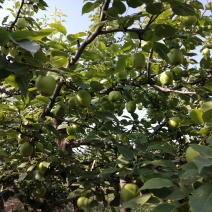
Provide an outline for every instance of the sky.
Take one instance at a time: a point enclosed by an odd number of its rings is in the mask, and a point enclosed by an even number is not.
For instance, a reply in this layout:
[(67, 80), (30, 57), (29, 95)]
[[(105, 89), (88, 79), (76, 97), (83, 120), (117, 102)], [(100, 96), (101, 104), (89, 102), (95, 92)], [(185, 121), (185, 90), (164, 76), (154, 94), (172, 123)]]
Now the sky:
[[(64, 0), (46, 0), (46, 1), (48, 5), (47, 11), (40, 11), (37, 16), (37, 17), (41, 17), (45, 14), (48, 18), (54, 11), (56, 6), (57, 10), (61, 10), (63, 13), (67, 15), (67, 17), (65, 17), (66, 22), (64, 24), (67, 29), (68, 33), (75, 33), (88, 30), (88, 28), (90, 24), (88, 14), (81, 15), (83, 14), (81, 12), (83, 4), (83, 0), (68, 0), (70, 1)], [(1, 23), (4, 17), (12, 14), (5, 8), (12, 8), (13, 2), (12, 0), (5, 0), (5, 2), (3, 5), (4, 9), (0, 9), (0, 23)], [(12, 17), (10, 19), (12, 22)]]
[[(42, 17), (44, 14), (48, 17), (49, 16), (54, 12), (55, 8), (55, 7), (59, 10), (60, 10), (68, 16), (64, 19), (66, 19), (66, 23), (64, 23), (65, 27), (66, 27), (69, 34), (71, 34), (88, 30), (90, 24), (89, 19), (87, 14), (82, 15), (81, 10), (82, 12), (83, 0), (46, 0), (47, 3), (49, 7), (48, 7), (47, 11), (42, 11), (38, 13), (38, 17)], [(6, 15), (10, 15), (10, 12), (4, 9), (0, 9), (0, 24)], [(5, 2), (3, 6), (5, 8), (11, 8), (13, 1), (11, 0), (5, 0)], [(207, 2), (211, 2), (211, 0), (199, 0), (204, 6)]]

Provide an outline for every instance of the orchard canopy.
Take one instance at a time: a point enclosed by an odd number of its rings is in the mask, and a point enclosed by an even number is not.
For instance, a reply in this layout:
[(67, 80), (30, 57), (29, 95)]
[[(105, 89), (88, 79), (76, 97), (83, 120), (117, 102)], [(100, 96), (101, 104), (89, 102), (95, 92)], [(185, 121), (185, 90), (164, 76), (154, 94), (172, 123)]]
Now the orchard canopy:
[[(1, 211), (6, 210), (7, 201), (21, 201), (20, 211), (55, 211), (59, 210), (70, 211), (159, 211), (168, 212), (173, 211), (212, 212), (212, 207), (212, 86), (212, 64), (211, 60), (212, 38), (212, 3), (198, 0), (84, 0), (82, 7), (82, 15), (89, 14), (90, 26), (86, 31), (70, 34), (63, 21), (63, 14), (58, 13), (53, 19), (36, 15), (45, 10), (52, 1), (34, 0), (14, 1), (13, 7), (9, 8), (10, 16), (2, 17), (0, 31), (0, 200)], [(6, 9), (0, 0), (0, 12)], [(66, 4), (73, 4), (74, 10), (74, 1), (67, 1)]]

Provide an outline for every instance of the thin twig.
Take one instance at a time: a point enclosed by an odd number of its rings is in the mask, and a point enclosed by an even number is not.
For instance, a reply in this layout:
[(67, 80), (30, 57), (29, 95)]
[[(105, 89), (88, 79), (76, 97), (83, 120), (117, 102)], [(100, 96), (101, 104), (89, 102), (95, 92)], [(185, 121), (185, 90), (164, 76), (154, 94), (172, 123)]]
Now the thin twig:
[(10, 26), (10, 28), (8, 29), (12, 30), (18, 20), (19, 17), (24, 4), (24, 0), (22, 0), (18, 11), (15, 19)]

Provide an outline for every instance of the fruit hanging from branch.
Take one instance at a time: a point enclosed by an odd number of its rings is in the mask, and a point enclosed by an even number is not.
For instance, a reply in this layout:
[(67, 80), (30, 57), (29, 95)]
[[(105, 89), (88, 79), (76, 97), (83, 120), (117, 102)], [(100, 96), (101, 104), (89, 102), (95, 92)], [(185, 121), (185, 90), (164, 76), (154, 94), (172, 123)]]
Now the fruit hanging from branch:
[(169, 118), (169, 126), (173, 128), (178, 128), (180, 125), (181, 120), (180, 117), (175, 117), (177, 116)]
[(31, 156), (33, 152), (33, 146), (30, 142), (27, 142), (23, 143), (20, 147), (20, 149), (19, 149), (22, 156), (27, 157)]
[(120, 91), (111, 91), (108, 96), (108, 100), (114, 102), (116, 102), (120, 100), (121, 99), (121, 95)]
[(182, 64), (183, 60), (183, 54), (181, 50), (176, 48), (172, 48), (168, 54), (167, 55), (169, 59), (169, 63), (172, 65), (178, 65)]
[(86, 90), (81, 90), (77, 92), (76, 96), (77, 100), (82, 107), (88, 107), (90, 105), (91, 101), (91, 97), (90, 93)]
[(37, 89), (40, 93), (41, 95), (45, 96), (49, 97), (47, 96), (52, 96), (54, 92), (56, 85), (56, 79), (55, 81), (54, 77), (50, 76), (39, 76), (36, 81), (35, 85)]
[(25, 28), (27, 25), (27, 20), (26, 22), (25, 18), (19, 18), (16, 25), (19, 30), (20, 28), (20, 30)]
[(168, 85), (172, 84), (173, 80), (173, 76), (172, 72), (165, 71), (161, 74), (160, 79), (160, 81), (162, 85)]
[(133, 54), (131, 60), (132, 58), (132, 64), (134, 68), (138, 68), (139, 69), (144, 67), (145, 65), (145, 56), (141, 53), (135, 53)]
[(132, 183), (128, 183), (126, 184), (121, 188), (120, 193), (121, 198), (123, 202), (129, 201), (131, 199), (137, 196), (138, 196), (138, 186), (136, 184)]

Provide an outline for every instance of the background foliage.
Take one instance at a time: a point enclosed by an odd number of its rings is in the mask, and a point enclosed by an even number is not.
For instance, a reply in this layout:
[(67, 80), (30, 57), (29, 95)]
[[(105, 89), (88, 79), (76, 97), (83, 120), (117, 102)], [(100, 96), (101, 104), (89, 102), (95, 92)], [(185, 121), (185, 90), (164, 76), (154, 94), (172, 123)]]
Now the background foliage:
[[(61, 17), (55, 16), (54, 21), (47, 19), (34, 19), (35, 14), (40, 10), (45, 10), (48, 2), (42, 0), (14, 1), (14, 7), (9, 9), (14, 20), (10, 23), (7, 16), (2, 22), (0, 43), (1, 47), (0, 60), (0, 170), (1, 195), (5, 201), (11, 197), (19, 199), (23, 204), (24, 210), (35, 210), (50, 211), (68, 206), (77, 212), (76, 200), (82, 195), (92, 199), (89, 210), (114, 211), (130, 208), (134, 210), (159, 211), (180, 211), (207, 212), (212, 211), (212, 172), (212, 139), (211, 135), (212, 103), (211, 99), (212, 81), (210, 48), (212, 42), (211, 31), (212, 21), (211, 17), (212, 3), (204, 4), (196, 0), (183, 1), (151, 0), (102, 0), (84, 1), (81, 14), (90, 13), (91, 25), (88, 32), (79, 32), (75, 34), (68, 34)], [(35, 82), (39, 75), (52, 75), (58, 82), (52, 97), (41, 96), (35, 86)], [(136, 183), (140, 189), (139, 196), (120, 205), (119, 187), (126, 182)], [(88, 107), (78, 107), (73, 109), (70, 105), (70, 99), (81, 89), (89, 91), (92, 99)], [(182, 64), (171, 64), (167, 55), (174, 48), (182, 49), (183, 55)], [(145, 56), (145, 67), (135, 68), (130, 57), (139, 51)], [(23, 142), (30, 142), (33, 146), (33, 152), (30, 157), (23, 157), (19, 150)], [(174, 80), (168, 85), (161, 85), (160, 76), (165, 70), (174, 74)], [(186, 161), (185, 152), (189, 145), (200, 154), (191, 162)], [(112, 102), (107, 99), (110, 91), (118, 91), (122, 94), (119, 101)], [(135, 101), (137, 110), (130, 113), (126, 111), (125, 106), (128, 101)], [(171, 117), (180, 117), (180, 126), (176, 128), (171, 127), (168, 122)], [(69, 136), (65, 128), (74, 124), (77, 132)], [(195, 23), (185, 23), (184, 17), (196, 16)], [(41, 197), (34, 192), (40, 188), (46, 188), (46, 194)], [(18, 27), (18, 21), (22, 17), (26, 22), (23, 28)], [(130, 8), (139, 8), (139, 12), (128, 14)], [(174, 72), (175, 65), (181, 69), (180, 76)], [(42, 170), (37, 166), (42, 162), (44, 168)]]

